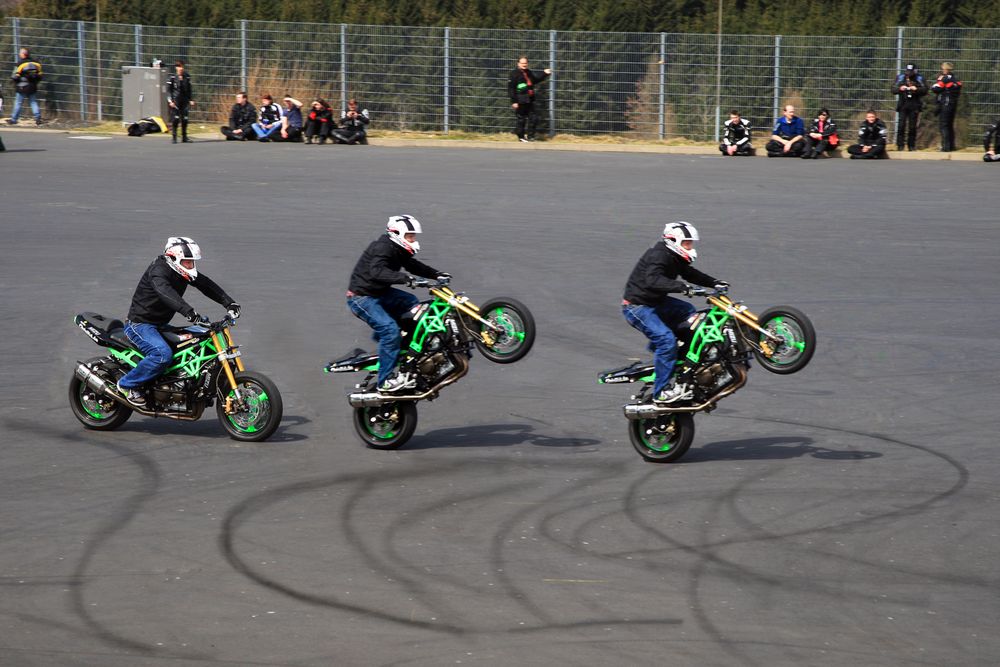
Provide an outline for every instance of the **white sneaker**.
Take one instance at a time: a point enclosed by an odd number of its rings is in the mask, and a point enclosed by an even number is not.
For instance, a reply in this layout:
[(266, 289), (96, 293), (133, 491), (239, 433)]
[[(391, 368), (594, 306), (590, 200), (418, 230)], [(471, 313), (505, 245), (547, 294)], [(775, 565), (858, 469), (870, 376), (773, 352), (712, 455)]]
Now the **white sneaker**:
[(414, 387), (416, 383), (415, 379), (412, 379), (409, 373), (402, 373), (398, 372), (394, 375), (389, 377), (379, 386), (378, 391), (381, 393), (393, 393), (405, 389)]
[(652, 401), (656, 404), (668, 404), (684, 400), (690, 400), (693, 396), (693, 392), (687, 384), (674, 383), (663, 389)]
[(142, 393), (134, 388), (125, 388), (121, 386), (119, 381), (116, 385), (118, 390), (126, 399), (130, 403), (138, 407), (142, 407), (145, 406), (145, 399)]

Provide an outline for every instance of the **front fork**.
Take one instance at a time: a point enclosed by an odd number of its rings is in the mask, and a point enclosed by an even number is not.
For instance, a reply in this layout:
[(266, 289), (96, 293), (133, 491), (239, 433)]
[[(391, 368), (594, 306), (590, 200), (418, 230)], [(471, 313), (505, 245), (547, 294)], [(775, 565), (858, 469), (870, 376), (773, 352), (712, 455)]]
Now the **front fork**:
[(757, 317), (744, 306), (734, 302), (724, 295), (707, 297), (708, 302), (715, 306), (724, 310), (732, 317), (764, 336), (767, 340), (753, 343), (767, 356), (772, 356), (777, 346), (782, 343), (782, 339), (778, 336), (763, 328), (757, 323)]
[(243, 398), (236, 381), (235, 375), (230, 365), (230, 359), (234, 360), (237, 371), (242, 373), (245, 369), (238, 350), (232, 343), (232, 339), (228, 327), (224, 327), (221, 332), (212, 332), (212, 338), (213, 342), (219, 351), (217, 356), (227, 379), (232, 390), (232, 395), (226, 395), (224, 409), (227, 414), (235, 414), (234, 402), (242, 402)]

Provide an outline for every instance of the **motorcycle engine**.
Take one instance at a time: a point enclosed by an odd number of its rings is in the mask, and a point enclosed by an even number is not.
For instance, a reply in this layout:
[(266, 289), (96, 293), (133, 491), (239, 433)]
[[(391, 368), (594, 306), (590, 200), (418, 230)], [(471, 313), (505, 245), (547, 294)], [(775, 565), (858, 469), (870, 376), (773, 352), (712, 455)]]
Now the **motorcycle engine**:
[(435, 382), (441, 380), (454, 370), (455, 366), (445, 353), (441, 352), (437, 352), (422, 358), (418, 363), (417, 367), (421, 375)]
[(693, 378), (696, 384), (705, 389), (711, 392), (720, 390), (732, 381), (733, 377), (722, 363), (715, 363), (701, 368), (694, 374)]
[(155, 401), (161, 408), (170, 411), (188, 411), (188, 406), (186, 388), (184, 381), (175, 381), (157, 384), (152, 393)]

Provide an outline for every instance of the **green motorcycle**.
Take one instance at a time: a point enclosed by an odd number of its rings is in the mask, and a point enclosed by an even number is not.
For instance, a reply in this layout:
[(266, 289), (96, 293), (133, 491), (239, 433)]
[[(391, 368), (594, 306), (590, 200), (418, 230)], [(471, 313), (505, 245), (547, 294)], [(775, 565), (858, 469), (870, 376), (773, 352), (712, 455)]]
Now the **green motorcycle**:
[(117, 381), (138, 364), (144, 356), (125, 335), (123, 322), (91, 312), (85, 312), (75, 316), (75, 323), (97, 344), (107, 349), (108, 355), (78, 363), (69, 386), (69, 401), (74, 415), (87, 429), (107, 431), (118, 428), (135, 412), (146, 416), (188, 421), (198, 420), (206, 409), (215, 403), (218, 419), (230, 437), (238, 441), (254, 442), (266, 440), (276, 431), (282, 416), (282, 399), (275, 384), (263, 374), (246, 371), (238, 346), (234, 344), (231, 329), (236, 322), (229, 316), (220, 321), (198, 326), (164, 328), (161, 333), (174, 352), (171, 364), (158, 378), (142, 388), (146, 403), (141, 407), (130, 404), (116, 388)]
[(695, 430), (693, 414), (714, 410), (719, 400), (734, 393), (745, 385), (752, 359), (756, 359), (764, 369), (777, 374), (792, 374), (807, 366), (815, 351), (816, 341), (815, 330), (809, 318), (799, 310), (789, 306), (771, 307), (757, 316), (744, 305), (729, 298), (725, 291), (697, 288), (690, 291), (692, 295), (705, 296), (711, 308), (696, 312), (677, 333), (679, 353), (675, 374), (675, 382), (686, 384), (690, 390), (690, 399), (662, 405), (653, 403), (654, 364), (640, 362), (602, 373), (597, 381), (602, 384), (644, 383), (623, 412), (629, 421), (629, 437), (634, 448), (647, 461), (665, 463), (677, 461), (687, 452), (693, 441)]
[(398, 449), (411, 438), (417, 426), (417, 403), (422, 400), (434, 400), (443, 388), (456, 382), (468, 373), (473, 347), (493, 363), (506, 364), (520, 360), (530, 351), (535, 338), (535, 323), (531, 313), (523, 303), (507, 297), (491, 299), (478, 307), (463, 294), (452, 291), (446, 281), (417, 280), (413, 286), (428, 288), (433, 298), (416, 304), (400, 321), (402, 336), (399, 369), (414, 378), (412, 387), (396, 393), (384, 394), (377, 391), (378, 354), (358, 349), (327, 364), (323, 371), (330, 373), (365, 372), (366, 376), (347, 397), (354, 412), (354, 426), (359, 437), (370, 447), (377, 449)]

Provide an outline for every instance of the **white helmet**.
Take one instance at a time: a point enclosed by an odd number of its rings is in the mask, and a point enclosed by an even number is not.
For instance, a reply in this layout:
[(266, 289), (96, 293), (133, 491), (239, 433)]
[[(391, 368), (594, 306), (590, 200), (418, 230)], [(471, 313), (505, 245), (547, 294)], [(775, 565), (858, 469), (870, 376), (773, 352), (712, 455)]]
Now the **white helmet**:
[(188, 268), (181, 265), (181, 260), (189, 260), (196, 261), (201, 259), (200, 247), (190, 237), (170, 237), (165, 244), (164, 255), (168, 265), (188, 281), (192, 281), (197, 278), (198, 273), (196, 267)]
[(420, 222), (414, 217), (409, 215), (397, 215), (389, 218), (387, 225), (387, 232), (390, 239), (395, 243), (414, 255), (419, 252), (420, 246), (418, 241), (407, 241), (404, 234), (411, 233), (421, 234), (422, 230)]
[(691, 264), (697, 257), (697, 252), (693, 247), (689, 249), (683, 247), (681, 242), (686, 241), (695, 242), (699, 240), (699, 235), (697, 229), (689, 223), (682, 221), (679, 221), (665, 224), (663, 232), (663, 241), (667, 247)]

